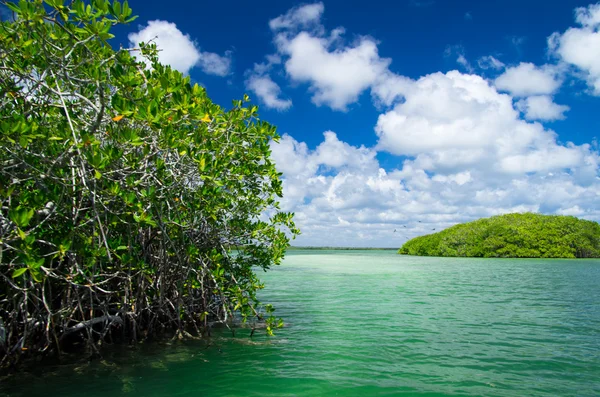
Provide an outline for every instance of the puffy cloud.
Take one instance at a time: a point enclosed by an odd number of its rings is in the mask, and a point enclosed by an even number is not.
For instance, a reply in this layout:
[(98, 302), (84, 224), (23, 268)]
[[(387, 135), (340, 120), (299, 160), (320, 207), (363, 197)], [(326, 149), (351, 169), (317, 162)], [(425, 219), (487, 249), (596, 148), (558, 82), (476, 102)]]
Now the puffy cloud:
[(227, 51), (224, 56), (219, 55), (215, 53), (205, 52), (200, 52), (200, 58), (197, 64), (202, 70), (204, 73), (223, 77), (229, 74), (231, 69), (231, 52)]
[[(462, 171), (448, 174), (428, 171), (420, 167), (416, 161), (406, 160), (400, 169), (387, 171), (380, 166), (373, 149), (353, 146), (341, 141), (334, 132), (327, 131), (322, 143), (312, 150), (304, 143), (297, 141), (289, 135), (284, 135), (279, 144), (272, 144), (273, 157), (284, 178), (283, 209), (296, 212), (296, 221), (303, 233), (295, 243), (301, 245), (375, 246), (398, 247), (409, 238), (439, 230), (457, 223), (509, 212), (537, 211), (546, 213), (573, 214), (594, 219), (600, 218), (600, 211), (594, 210), (600, 189), (597, 176), (597, 155), (588, 152), (590, 163), (584, 163), (569, 172), (561, 168), (567, 163), (558, 164), (564, 154), (569, 155), (569, 146), (551, 145), (546, 152), (529, 151), (530, 157), (516, 160), (526, 163), (517, 166), (514, 173), (499, 177), (493, 170), (482, 169), (476, 164), (463, 167)], [(554, 166), (541, 169), (536, 166), (549, 163), (536, 161), (535, 157), (556, 157)], [(576, 176), (579, 171), (591, 171), (593, 178), (587, 181)], [(547, 168), (555, 168), (555, 172), (548, 172)]]
[(377, 80), (373, 84), (371, 88), (371, 94), (376, 105), (382, 105), (389, 106), (404, 97), (405, 93), (409, 90), (413, 82), (410, 78), (392, 73), (388, 71), (379, 76)]
[(312, 196), (325, 195), (320, 202), (337, 202), (335, 188), (329, 187), (329, 193), (325, 196), (328, 186), (328, 178), (325, 174), (336, 174), (340, 177), (336, 180), (344, 179), (342, 175), (378, 171), (378, 164), (375, 158), (377, 152), (363, 147), (354, 147), (339, 140), (334, 132), (327, 130), (324, 134), (324, 140), (314, 151), (310, 151), (305, 143), (297, 141), (289, 135), (285, 135), (281, 138), (279, 143), (272, 143), (272, 157), (277, 165), (278, 170), (284, 173), (285, 177), (283, 208), (290, 209), (301, 203), (307, 194)]
[(467, 183), (472, 181), (471, 173), (468, 171), (458, 173), (449, 175), (436, 175), (432, 177), (432, 180), (438, 182), (453, 182), (461, 186)]
[(560, 87), (561, 83), (554, 68), (548, 65), (542, 67), (538, 67), (531, 63), (520, 63), (518, 66), (507, 68), (506, 71), (495, 80), (495, 86), (502, 91), (507, 91), (516, 96), (523, 96), (552, 94)]
[(187, 74), (192, 67), (200, 60), (200, 52), (196, 47), (189, 35), (184, 35), (176, 26), (176, 24), (165, 21), (158, 20), (148, 21), (148, 25), (136, 33), (129, 33), (128, 38), (132, 46), (136, 46), (142, 42), (154, 42), (160, 51), (159, 54), (159, 59), (161, 63), (167, 64), (180, 71)]
[[(405, 100), (386, 113), (380, 115), (375, 130), (380, 139), (376, 148), (398, 155), (413, 156), (417, 166), (429, 171), (450, 172), (474, 165), (480, 170), (509, 173), (546, 171), (580, 166), (589, 152), (589, 146), (559, 146), (556, 141), (556, 134), (539, 124), (526, 122), (520, 118), (518, 111), (514, 109), (511, 96), (499, 93), (485, 80), (479, 76), (462, 74), (454, 70), (445, 74), (439, 73), (432, 74), (415, 81), (411, 89), (405, 92)], [(538, 111), (538, 118), (543, 110), (537, 109), (539, 98), (533, 98), (531, 112)]]
[(565, 117), (564, 113), (571, 109), (565, 105), (560, 105), (553, 102), (551, 97), (546, 95), (542, 95), (540, 96), (532, 96), (518, 101), (516, 105), (519, 110), (524, 113), (526, 118), (529, 120), (536, 120), (551, 121), (564, 119)]
[[(397, 247), (409, 238), (473, 219), (511, 212), (537, 211), (545, 213), (574, 214), (596, 220), (600, 219), (597, 203), (600, 195), (599, 155), (591, 145), (560, 142), (556, 133), (533, 120), (554, 120), (562, 118), (569, 107), (553, 103), (551, 95), (561, 86), (562, 66), (525, 63), (508, 68), (493, 56), (482, 57), (476, 62), (480, 69), (506, 70), (492, 83), (475, 74), (461, 47), (449, 47), (447, 55), (455, 57), (470, 74), (454, 71), (430, 74), (415, 80), (389, 71), (390, 60), (379, 56), (376, 42), (371, 38), (359, 37), (350, 43), (344, 40), (344, 28), (326, 31), (321, 22), (324, 7), (320, 3), (297, 8), (271, 21), (277, 53), (265, 63), (256, 65), (248, 76), (269, 78), (272, 69), (282, 68), (291, 81), (309, 84), (315, 104), (343, 111), (368, 89), (376, 106), (383, 108), (375, 126), (378, 142), (374, 147), (352, 146), (331, 131), (326, 131), (322, 142), (314, 148), (285, 134), (272, 148), (273, 158), (284, 179), (284, 194), (282, 208), (296, 213), (296, 221), (303, 233), (295, 243), (302, 245), (377, 246)], [(383, 169), (377, 156), (397, 156), (401, 164), (397, 169)], [(273, 82), (268, 97), (282, 101), (280, 88)], [(595, 23), (595, 13), (580, 17), (583, 24)]]
[[(276, 61), (255, 65), (253, 70), (247, 72), (247, 87), (255, 92), (267, 106), (279, 109), (290, 107), (292, 102), (281, 98), (281, 89), (269, 75), (274, 65), (282, 63), (287, 76), (295, 83), (307, 83), (312, 94), (312, 102), (319, 106), (324, 105), (336, 110), (346, 111), (349, 105), (357, 101), (361, 93), (376, 86), (382, 97), (380, 103), (387, 103), (394, 100), (396, 94), (385, 88), (381, 78), (385, 75), (393, 75), (388, 69), (391, 60), (379, 57), (376, 41), (368, 37), (361, 37), (349, 44), (345, 44), (343, 36), (346, 31), (342, 26), (327, 32), (321, 23), (324, 7), (322, 3), (315, 3), (293, 8), (286, 13), (270, 21), (269, 25), (274, 34), (274, 42), (277, 48)], [(374, 97), (379, 98), (374, 92)]]
[(246, 88), (255, 93), (266, 107), (281, 111), (289, 109), (292, 105), (292, 101), (281, 97), (282, 93), (279, 85), (273, 81), (269, 74), (274, 65), (281, 64), (281, 58), (278, 54), (266, 55), (267, 62), (255, 64), (253, 69), (246, 72)]
[(318, 145), (314, 151), (310, 151), (305, 143), (297, 142), (291, 135), (284, 134), (279, 143), (272, 143), (272, 157), (278, 166), (278, 169), (289, 177), (307, 177), (314, 176), (321, 166), (321, 171), (346, 169), (355, 170), (377, 170), (376, 152), (363, 146), (357, 147), (352, 146), (340, 140), (335, 132), (327, 131), (323, 133), (324, 139), (322, 143)]
[(600, 3), (585, 7), (577, 8), (575, 13), (577, 22), (582, 26), (577, 28), (570, 28), (562, 34), (556, 32), (549, 37), (548, 42), (550, 51), (557, 56), (564, 62), (574, 66), (584, 73), (584, 75), (594, 95), (600, 95)]
[[(377, 41), (367, 37), (359, 37), (351, 43), (345, 43), (344, 37), (345, 29), (341, 26), (328, 32), (320, 22), (324, 9), (322, 2), (293, 8), (286, 13), (270, 21), (269, 25), (274, 34), (274, 41), (278, 53), (283, 59), (283, 63), (286, 74), (293, 81), (299, 83), (307, 83), (312, 94), (312, 102), (319, 106), (324, 105), (336, 110), (346, 111), (348, 106), (357, 101), (361, 93), (377, 85), (381, 88), (381, 77), (386, 74), (390, 74), (388, 67), (391, 61), (378, 55)], [(388, 97), (380, 103), (387, 101)]]
[(583, 26), (592, 28), (600, 26), (600, 3), (592, 4), (587, 7), (580, 7), (575, 10), (576, 21)]
[(220, 76), (224, 76), (230, 73), (231, 62), (230, 53), (228, 52), (223, 56), (209, 52), (202, 52), (191, 39), (189, 35), (183, 33), (177, 28), (176, 24), (160, 20), (149, 21), (147, 26), (135, 33), (130, 33), (128, 37), (131, 46), (135, 47), (141, 42), (147, 43), (152, 42), (156, 44), (159, 51), (158, 57), (161, 63), (169, 65), (183, 73), (188, 74), (193, 67), (198, 66), (202, 69), (204, 73)]
[(348, 105), (356, 101), (361, 93), (377, 81), (378, 77), (386, 71), (391, 60), (379, 58), (376, 42), (366, 37), (361, 38), (353, 45), (334, 49), (330, 48), (331, 41), (326, 38), (316, 37), (307, 32), (302, 32), (290, 39), (282, 35), (277, 38), (279, 51), (289, 57), (285, 63), (285, 69), (291, 79), (298, 82), (305, 82), (309, 83), (313, 92), (313, 102), (318, 105), (327, 105), (336, 110), (346, 110)]
[(246, 85), (248, 89), (254, 92), (267, 107), (279, 110), (284, 110), (289, 109), (292, 105), (292, 101), (289, 99), (280, 99), (281, 89), (269, 76), (251, 75), (246, 81)]
[(324, 10), (324, 6), (322, 2), (291, 8), (286, 14), (271, 20), (269, 23), (270, 28), (274, 31), (285, 29), (296, 29), (302, 27), (308, 27), (319, 22)]
[[(404, 79), (398, 90), (405, 99), (380, 116), (376, 129), (380, 139), (376, 148), (356, 147), (344, 142), (332, 131), (324, 132), (324, 141), (312, 150), (304, 143), (284, 134), (279, 144), (272, 145), (274, 159), (284, 178), (284, 195), (283, 208), (295, 212), (297, 223), (304, 232), (296, 244), (305, 245), (399, 246), (408, 238), (442, 229), (457, 223), (508, 212), (537, 211), (547, 213), (567, 213), (583, 208), (590, 209), (580, 215), (593, 219), (600, 219), (600, 211), (594, 210), (600, 190), (598, 175), (598, 155), (589, 145), (559, 144), (555, 133), (539, 124), (525, 121), (513, 106), (513, 97), (500, 93), (483, 78), (454, 71), (445, 74), (435, 73), (416, 80)], [(377, 161), (376, 150), (383, 150), (406, 157), (400, 168), (385, 171)]]

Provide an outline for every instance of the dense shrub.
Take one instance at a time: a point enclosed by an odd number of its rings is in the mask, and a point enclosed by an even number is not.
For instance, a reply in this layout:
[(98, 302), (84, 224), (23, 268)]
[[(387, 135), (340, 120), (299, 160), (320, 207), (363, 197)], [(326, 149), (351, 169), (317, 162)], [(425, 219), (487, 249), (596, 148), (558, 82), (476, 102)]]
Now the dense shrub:
[[(202, 87), (190, 84), (190, 78), (157, 62), (156, 46), (141, 43), (140, 48), (113, 50), (108, 42), (112, 25), (133, 21), (127, 2), (95, 0), (90, 5), (78, 0), (65, 7), (63, 0), (5, 2), (14, 13), (14, 20), (1, 22), (0, 33), (0, 357), (4, 366), (15, 362), (22, 356), (59, 351), (66, 341), (77, 337), (93, 350), (99, 341), (118, 338), (131, 341), (166, 333), (204, 333), (212, 321), (227, 323), (234, 315), (242, 319), (263, 317), (264, 308), (255, 295), (263, 286), (253, 271), (280, 263), (290, 238), (298, 233), (289, 214), (277, 210), (282, 191), (280, 176), (270, 158), (270, 141), (278, 139), (275, 128), (257, 118), (257, 107), (248, 103), (248, 97), (236, 102), (228, 112), (210, 101)], [(266, 316), (268, 334), (278, 324), (270, 314)]]
[(529, 213), (521, 214), (511, 214), (496, 216), (454, 226), (434, 234), (417, 237), (406, 242), (399, 250), (400, 254), (434, 256), (478, 257), (514, 257), (575, 258), (600, 257), (600, 225), (595, 222), (580, 219), (570, 216), (553, 216)]

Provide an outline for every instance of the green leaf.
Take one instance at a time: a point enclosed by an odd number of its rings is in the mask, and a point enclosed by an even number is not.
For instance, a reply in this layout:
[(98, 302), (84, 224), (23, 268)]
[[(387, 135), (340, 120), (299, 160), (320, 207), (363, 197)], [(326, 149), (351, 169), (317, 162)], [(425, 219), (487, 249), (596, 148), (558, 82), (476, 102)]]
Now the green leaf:
[(12, 275), (12, 277), (13, 279), (21, 276), (29, 269), (25, 267), (24, 268), (20, 268), (15, 270)]
[(19, 236), (22, 240), (26, 240), (27, 236), (25, 232), (24, 232), (19, 228), (17, 228), (17, 232)]
[(35, 282), (41, 282), (42, 280), (42, 274), (39, 270), (30, 268), (30, 273)]
[(35, 212), (33, 209), (29, 209), (18, 207), (9, 211), (9, 219), (13, 221), (19, 228), (23, 228), (27, 226), (30, 222)]
[(44, 262), (45, 262), (44, 258), (41, 258), (36, 261), (34, 261), (30, 268), (35, 269), (39, 269), (42, 265), (43, 267)]
[(11, 2), (6, 2), (5, 5), (11, 10), (16, 13), (21, 13), (21, 9), (15, 4)]

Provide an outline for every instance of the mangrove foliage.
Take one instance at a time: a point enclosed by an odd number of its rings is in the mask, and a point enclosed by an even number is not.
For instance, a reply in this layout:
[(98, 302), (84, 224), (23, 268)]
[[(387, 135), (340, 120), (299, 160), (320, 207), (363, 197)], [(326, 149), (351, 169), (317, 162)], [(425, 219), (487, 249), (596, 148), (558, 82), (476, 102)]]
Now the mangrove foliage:
[(23, 358), (57, 353), (77, 343), (92, 352), (102, 343), (116, 341), (131, 342), (163, 335), (202, 335), (215, 323), (229, 323), (230, 319), (261, 321), (269, 333), (282, 323), (271, 315), (272, 307), (260, 303), (256, 293), (264, 286), (254, 273), (280, 263), (290, 240), (298, 233), (290, 213), (280, 212), (278, 202), (282, 194), (282, 182), (270, 155), (270, 143), (279, 139), (275, 128), (258, 118), (257, 108), (245, 96), (226, 111), (211, 101), (202, 87), (191, 83), (190, 78), (158, 62), (156, 45), (141, 42), (139, 48), (113, 49), (110, 44), (112, 26), (135, 20), (127, 2), (107, 1), (22, 0), (18, 2), (2, 2), (14, 16), (0, 25), (0, 364), (13, 365)]
[(546, 215), (530, 213), (515, 213), (491, 217), (453, 226), (440, 232), (411, 239), (398, 250), (400, 254), (428, 256), (469, 257), (485, 257), (558, 258), (592, 258), (600, 257), (600, 225), (595, 222), (579, 219), (572, 216)]

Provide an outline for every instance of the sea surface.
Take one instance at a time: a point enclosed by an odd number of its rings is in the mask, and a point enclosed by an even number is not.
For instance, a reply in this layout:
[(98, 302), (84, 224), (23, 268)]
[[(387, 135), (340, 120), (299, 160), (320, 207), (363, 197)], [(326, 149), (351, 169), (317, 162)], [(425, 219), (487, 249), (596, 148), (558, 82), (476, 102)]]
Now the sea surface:
[(260, 276), (267, 284), (261, 298), (277, 307), (276, 314), (284, 318), (286, 326), (270, 338), (258, 331), (251, 339), (247, 329), (238, 330), (235, 337), (228, 331), (217, 331), (209, 341), (152, 344), (112, 349), (101, 359), (92, 362), (57, 366), (1, 380), (0, 395), (17, 396), (281, 396), (600, 396), (600, 260), (537, 260), (432, 258), (399, 256), (393, 251), (296, 251), (289, 252), (283, 264)]

